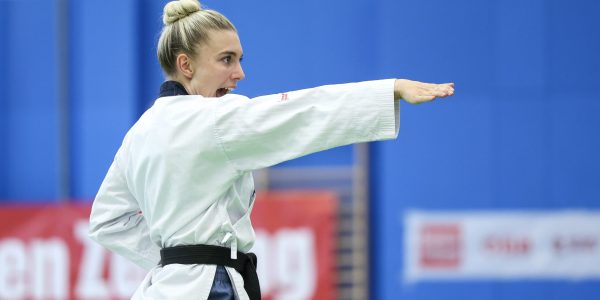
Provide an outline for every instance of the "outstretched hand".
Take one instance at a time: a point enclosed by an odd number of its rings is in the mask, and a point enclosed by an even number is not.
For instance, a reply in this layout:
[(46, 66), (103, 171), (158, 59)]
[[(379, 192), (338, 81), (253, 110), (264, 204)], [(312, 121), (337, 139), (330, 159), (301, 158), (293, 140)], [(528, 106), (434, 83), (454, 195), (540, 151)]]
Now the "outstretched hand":
[(417, 104), (431, 101), (437, 98), (452, 96), (454, 93), (454, 83), (434, 84), (426, 83), (404, 79), (396, 79), (394, 87), (394, 99), (403, 99), (412, 104)]

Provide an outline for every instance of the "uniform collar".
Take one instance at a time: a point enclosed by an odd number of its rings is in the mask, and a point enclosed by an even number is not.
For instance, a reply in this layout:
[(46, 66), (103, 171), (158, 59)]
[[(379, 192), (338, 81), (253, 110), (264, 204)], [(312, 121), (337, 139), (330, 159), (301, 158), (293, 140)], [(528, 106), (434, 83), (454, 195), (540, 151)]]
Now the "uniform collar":
[(182, 95), (189, 95), (182, 84), (176, 81), (166, 81), (161, 84), (160, 91), (160, 97), (164, 97)]

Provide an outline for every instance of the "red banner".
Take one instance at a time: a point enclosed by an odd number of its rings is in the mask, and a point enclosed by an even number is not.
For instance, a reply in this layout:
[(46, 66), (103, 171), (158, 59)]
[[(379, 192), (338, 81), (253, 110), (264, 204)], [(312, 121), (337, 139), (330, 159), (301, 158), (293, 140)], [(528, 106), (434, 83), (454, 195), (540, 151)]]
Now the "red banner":
[[(0, 299), (128, 299), (146, 274), (141, 269), (117, 255), (108, 252), (87, 237), (90, 205), (73, 205), (0, 206)], [(258, 271), (264, 299), (279, 298), (308, 299), (335, 299), (335, 242), (337, 201), (335, 195), (325, 192), (300, 192), (260, 192), (251, 217), (257, 234), (257, 239), (253, 250), (259, 258)]]

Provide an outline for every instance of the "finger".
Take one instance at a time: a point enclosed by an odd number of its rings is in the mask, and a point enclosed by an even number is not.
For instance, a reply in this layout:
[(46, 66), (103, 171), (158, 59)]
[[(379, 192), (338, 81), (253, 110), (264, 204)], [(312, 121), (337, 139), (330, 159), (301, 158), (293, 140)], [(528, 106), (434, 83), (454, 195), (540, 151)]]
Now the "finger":
[(438, 97), (444, 97), (449, 95), (450, 91), (450, 89), (449, 88), (442, 85), (439, 85), (435, 87), (432, 94)]
[(442, 85), (436, 84), (427, 84), (427, 85), (422, 87), (422, 91), (427, 94), (437, 94), (443, 91), (444, 91), (444, 87)]
[(447, 85), (443, 85), (442, 87), (441, 85), (441, 89), (445, 95), (445, 96), (449, 96), (454, 94), (454, 88), (451, 86)]
[(433, 100), (428, 97), (439, 98), (437, 97), (441, 98), (450, 96), (454, 94), (454, 86), (453, 88), (454, 83), (435, 84), (418, 82), (415, 85), (416, 89), (415, 94), (419, 96), (427, 97), (428, 98), (424, 98), (414, 99), (420, 103), (425, 102)]
[(439, 89), (428, 94), (427, 95), (441, 98), (450, 96), (453, 94), (453, 90), (446, 88), (442, 88), (444, 89)]

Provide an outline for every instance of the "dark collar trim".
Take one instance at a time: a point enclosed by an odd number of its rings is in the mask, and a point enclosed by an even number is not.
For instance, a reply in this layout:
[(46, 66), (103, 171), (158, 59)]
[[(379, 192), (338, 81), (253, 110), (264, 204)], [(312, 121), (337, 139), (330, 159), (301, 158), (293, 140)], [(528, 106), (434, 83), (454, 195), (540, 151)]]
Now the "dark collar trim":
[(182, 95), (189, 95), (182, 84), (176, 81), (166, 81), (161, 84), (160, 91), (160, 97), (164, 97)]

